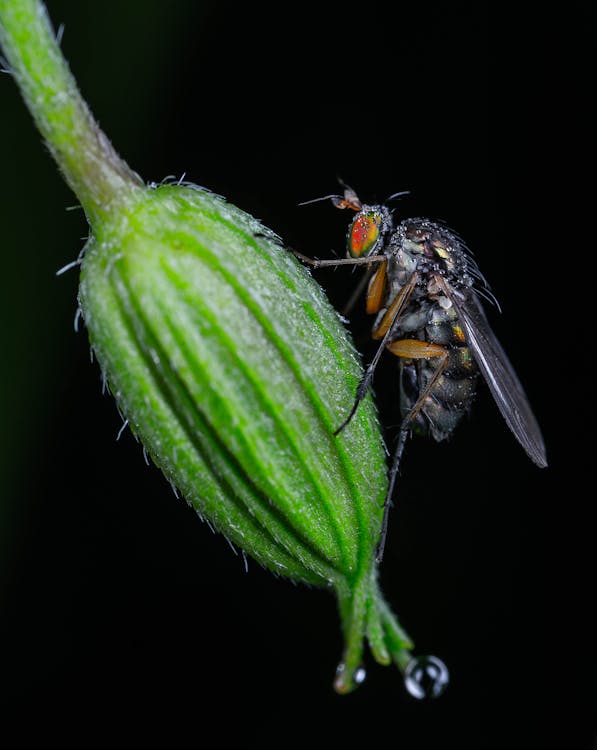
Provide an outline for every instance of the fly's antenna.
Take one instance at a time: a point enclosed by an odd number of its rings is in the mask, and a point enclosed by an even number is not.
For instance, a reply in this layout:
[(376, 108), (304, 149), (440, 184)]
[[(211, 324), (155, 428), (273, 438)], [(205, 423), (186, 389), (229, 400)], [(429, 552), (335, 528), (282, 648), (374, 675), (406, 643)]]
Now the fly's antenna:
[(328, 200), (332, 200), (335, 204), (343, 200), (342, 196), (330, 194), (325, 196), (320, 197), (304, 201), (298, 203), (299, 206), (302, 206)]
[(344, 183), (340, 178), (337, 179), (344, 188), (344, 195), (342, 196), (335, 194), (327, 195), (319, 198), (311, 199), (300, 203), (297, 205), (306, 205), (321, 201), (330, 200), (336, 208), (344, 209), (349, 208), (357, 212), (361, 211), (363, 206), (355, 191)]

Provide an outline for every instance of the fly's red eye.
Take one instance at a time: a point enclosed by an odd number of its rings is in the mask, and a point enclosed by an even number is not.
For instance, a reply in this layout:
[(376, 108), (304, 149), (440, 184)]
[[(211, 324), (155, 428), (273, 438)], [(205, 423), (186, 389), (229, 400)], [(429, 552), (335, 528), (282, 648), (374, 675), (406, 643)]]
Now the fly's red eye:
[(382, 217), (380, 213), (376, 211), (361, 212), (356, 216), (353, 222), (348, 235), (348, 252), (351, 257), (362, 257), (368, 255), (371, 251), (379, 238)]

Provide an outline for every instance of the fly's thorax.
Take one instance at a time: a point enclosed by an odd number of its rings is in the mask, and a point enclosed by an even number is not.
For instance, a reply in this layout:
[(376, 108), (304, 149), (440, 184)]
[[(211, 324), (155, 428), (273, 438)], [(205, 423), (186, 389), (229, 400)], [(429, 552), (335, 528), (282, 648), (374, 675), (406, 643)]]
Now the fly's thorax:
[(469, 272), (470, 258), (466, 247), (460, 238), (453, 232), (439, 223), (425, 219), (415, 218), (401, 222), (392, 236), (388, 250), (388, 274), (402, 284), (416, 271), (420, 276), (424, 284), (437, 275), (445, 277), (453, 287), (471, 286), (474, 282)]

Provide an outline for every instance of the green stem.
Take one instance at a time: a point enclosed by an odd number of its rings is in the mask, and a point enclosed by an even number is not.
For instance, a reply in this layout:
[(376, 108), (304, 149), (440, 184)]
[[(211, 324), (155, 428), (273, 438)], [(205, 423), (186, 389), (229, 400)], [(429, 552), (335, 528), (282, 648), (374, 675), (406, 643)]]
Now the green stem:
[(387, 604), (380, 592), (377, 592), (377, 603), (379, 613), (385, 634), (385, 644), (394, 662), (403, 673), (411, 659), (411, 651), (414, 645), (410, 638), (400, 625), (397, 619)]
[(344, 634), (344, 646), (343, 657), (337, 669), (334, 687), (338, 693), (344, 694), (354, 690), (357, 686), (355, 676), (361, 664), (363, 652), (363, 641), (366, 629), (367, 602), (370, 591), (371, 574), (369, 573), (353, 586), (337, 587), (337, 593)]
[(113, 204), (125, 200), (143, 186), (142, 181), (117, 154), (108, 139), (96, 123), (78, 88), (59, 47), (44, 5), (40, 0), (0, 0), (0, 44), (27, 105), (41, 133), (70, 186), (79, 199), (91, 223), (111, 212)]
[(377, 582), (377, 568), (373, 565), (359, 580), (351, 584), (337, 585), (336, 588), (344, 634), (344, 647), (342, 659), (338, 667), (334, 684), (336, 691), (342, 694), (355, 690), (363, 676), (359, 674), (362, 665), (364, 642), (366, 638), (376, 661), (387, 666), (392, 660), (403, 674), (412, 658), (413, 644), (384, 599)]

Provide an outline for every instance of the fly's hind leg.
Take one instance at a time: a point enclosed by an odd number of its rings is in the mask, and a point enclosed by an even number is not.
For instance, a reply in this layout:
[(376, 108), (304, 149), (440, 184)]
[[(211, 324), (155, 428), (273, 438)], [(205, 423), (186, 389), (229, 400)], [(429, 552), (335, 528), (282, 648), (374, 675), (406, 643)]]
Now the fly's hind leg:
[(389, 483), (384, 505), (383, 517), (380, 537), (375, 560), (380, 563), (383, 557), (387, 534), (389, 511), (392, 501), (392, 497), (402, 455), (411, 424), (419, 413), (425, 401), (444, 371), (448, 363), (449, 350), (442, 346), (413, 339), (403, 339), (388, 344), (386, 348), (396, 356), (406, 359), (439, 359), (439, 365), (413, 406), (402, 420), (389, 476)]

